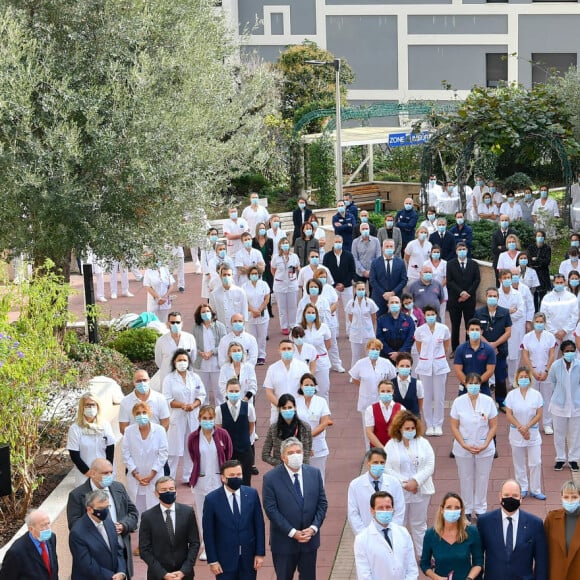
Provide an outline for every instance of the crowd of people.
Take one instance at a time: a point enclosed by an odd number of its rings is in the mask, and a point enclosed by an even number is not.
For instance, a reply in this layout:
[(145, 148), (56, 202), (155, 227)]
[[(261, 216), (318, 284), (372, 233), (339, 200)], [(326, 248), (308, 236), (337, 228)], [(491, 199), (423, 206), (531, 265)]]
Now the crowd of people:
[[(134, 552), (147, 563), (149, 579), (191, 578), (198, 555), (219, 579), (255, 578), (266, 554), (263, 512), (270, 522), (270, 546), (277, 578), (291, 580), (296, 570), (304, 580), (316, 578), (317, 551), (328, 506), (325, 487), (333, 395), (331, 372), (348, 373), (362, 425), (366, 472), (352, 480), (347, 492), (348, 521), (356, 537), (354, 545), (357, 574), (360, 579), (418, 578), (419, 569), (430, 578), (474, 579), (478, 577), (558, 579), (580, 577), (580, 487), (568, 480), (561, 488), (562, 509), (549, 513), (545, 522), (519, 508), (523, 499), (547, 500), (541, 477), (542, 434), (553, 438), (556, 471), (580, 471), (579, 249), (580, 235), (572, 233), (567, 257), (552, 280), (550, 241), (546, 231), (559, 211), (545, 186), (536, 200), (528, 189), (520, 200), (479, 177), (467, 194), (467, 210), (462, 212), (452, 183), (440, 188), (433, 175), (426, 190), (429, 206), (422, 224), (411, 198), (377, 230), (346, 192), (327, 230), (302, 197), (293, 213), (293, 232), (284, 232), (279, 215), (270, 215), (254, 193), (243, 213), (231, 206), (220, 239), (218, 229), (210, 227), (200, 253), (202, 290), (191, 333), (184, 331), (182, 314), (170, 307), (174, 275), (162, 262), (144, 272), (143, 282), (148, 292), (148, 309), (168, 325), (154, 348), (161, 390), (156, 392), (145, 369), (134, 373), (134, 390), (122, 400), (119, 413), (123, 466), (113, 466), (115, 439), (96, 395), (83, 394), (67, 445), (80, 485), (70, 495), (67, 509), (74, 578), (131, 578)], [(0, 579), (32, 577), (31, 567), (58, 578), (55, 544), (47, 515), (35, 510), (27, 519), (29, 533), (8, 551)], [(430, 528), (427, 511), (437, 486), (436, 458), (430, 439), (451, 433), (459, 489), (445, 494)], [(507, 416), (514, 477), (502, 484), (499, 509), (488, 511), (488, 484), (493, 464), (499, 412)], [(469, 223), (480, 218), (498, 223), (491, 241), (497, 283), (484, 290), (485, 301), (478, 307), (480, 267), (472, 257), (473, 233)], [(255, 399), (262, 391), (270, 404), (269, 428), (263, 434), (262, 461), (273, 468), (265, 473), (261, 498), (250, 485), (258, 470), (254, 444), (258, 437)], [(511, 224), (524, 219), (535, 225), (535, 243), (523, 249)], [(448, 375), (453, 371), (460, 385), (445, 425), (444, 405)], [(195, 508), (176, 503), (176, 484), (191, 486)], [(275, 304), (282, 336), (276, 338), (269, 325)], [(337, 339), (346, 330), (351, 353), (340, 352)], [(268, 360), (266, 341), (276, 340), (278, 360)], [(257, 385), (256, 366), (267, 366), (263, 385)], [(130, 533), (139, 529), (138, 553), (131, 548)], [(114, 480), (120, 468), (126, 469), (127, 487)], [(449, 228), (444, 214), (454, 214), (456, 225)], [(7, 567), (23, 571), (10, 576)]]

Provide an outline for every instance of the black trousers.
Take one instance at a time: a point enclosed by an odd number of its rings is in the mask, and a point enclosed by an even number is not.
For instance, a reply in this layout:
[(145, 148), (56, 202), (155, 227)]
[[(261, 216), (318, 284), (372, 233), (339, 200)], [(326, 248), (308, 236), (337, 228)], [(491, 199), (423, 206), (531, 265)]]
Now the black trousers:
[(252, 468), (254, 461), (254, 454), (251, 445), (246, 451), (242, 452), (238, 452), (234, 451), (232, 455), (232, 460), (238, 460), (242, 464), (243, 480), (243, 485), (251, 486)]
[(475, 297), (473, 297), (468, 300), (463, 302), (448, 302), (448, 308), (451, 324), (451, 342), (452, 350), (455, 351), (461, 342), (460, 337), (461, 320), (463, 319), (467, 331), (467, 323), (474, 315), (476, 303)]
[(277, 580), (293, 580), (296, 569), (298, 570), (299, 576), (299, 580), (316, 580), (316, 570), (317, 550), (306, 552), (298, 552), (294, 554), (280, 554), (272, 553), (273, 561)]

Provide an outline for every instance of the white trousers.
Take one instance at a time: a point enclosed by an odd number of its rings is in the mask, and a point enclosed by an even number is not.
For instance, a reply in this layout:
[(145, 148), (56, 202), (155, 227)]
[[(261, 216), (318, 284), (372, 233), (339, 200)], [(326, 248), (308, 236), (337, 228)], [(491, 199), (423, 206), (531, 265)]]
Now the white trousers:
[(535, 386), (539, 391), (542, 396), (544, 403), (542, 409), (543, 410), (542, 417), (542, 422), (543, 426), (552, 426), (552, 415), (549, 409), (552, 396), (553, 392), (553, 385), (550, 381), (546, 380), (546, 381), (537, 382)]
[(351, 342), (351, 368), (362, 358), (366, 357), (366, 343), (357, 343)]
[(447, 374), (440, 375), (418, 375), (421, 381), (424, 389), (424, 400), (423, 409), (424, 417), (427, 427), (442, 427), (444, 420), (444, 410), (445, 390)]
[(111, 295), (117, 295), (118, 283), (118, 276), (120, 271), (121, 285), (121, 292), (126, 295), (129, 291), (128, 268), (120, 263), (119, 261), (114, 261), (111, 266), (110, 281), (110, 289)]
[(168, 463), (171, 477), (177, 481), (177, 471), (180, 459), (182, 459), (182, 476), (181, 481), (184, 483), (188, 483), (191, 475), (193, 464), (188, 449), (187, 442), (190, 432), (187, 431), (184, 442), (184, 452), (183, 456), (173, 455), (168, 455)]
[[(318, 359), (316, 367), (315, 375), (317, 382), (318, 395), (322, 397), (330, 404), (329, 396), (330, 386), (330, 380), (329, 376), (330, 368), (326, 365), (322, 366), (320, 363), (321, 359)], [(322, 358), (328, 359), (328, 355)]]
[(514, 387), (515, 374), (517, 370), (520, 365), (520, 358), (508, 358), (507, 362), (508, 370), (508, 390), (510, 386)]
[(266, 359), (266, 339), (268, 334), (269, 322), (269, 318), (264, 318), (266, 319), (261, 319), (259, 323), (255, 323), (251, 322), (246, 325), (247, 331), (256, 339), (258, 347), (258, 358)]
[(446, 325), (446, 314), (447, 300), (444, 301), (440, 303), (439, 314), (441, 322)]
[(331, 337), (331, 345), (328, 350), (328, 354), (330, 361), (331, 368), (337, 368), (343, 365), (342, 364), (338, 347), (337, 342), (339, 331), (338, 327), (330, 327)]
[(296, 291), (282, 292), (274, 292), (278, 307), (280, 327), (283, 330), (292, 328), (296, 319), (298, 292), (296, 289)]
[[(525, 447), (521, 447), (511, 446), (514, 468), (515, 478), (523, 491), (529, 491), (533, 494), (541, 493), (541, 444)], [(527, 465), (529, 468), (529, 482), (526, 467), (526, 452), (527, 454)]]
[[(339, 295), (339, 299), (342, 305), (342, 313), (345, 319), (345, 323), (346, 333), (348, 334), (350, 327), (350, 322), (346, 314), (346, 307), (348, 303), (353, 297), (353, 286), (346, 288), (341, 292), (337, 291), (338, 295)], [(338, 310), (337, 308), (336, 314), (338, 314)]]
[(200, 253), (199, 250), (199, 246), (191, 246), (190, 249), (193, 264), (194, 268), (194, 273), (201, 273), (201, 264), (199, 258)]
[(421, 501), (410, 503), (406, 503), (405, 508), (405, 524), (412, 538), (417, 559), (421, 558), (424, 537), (427, 527), (427, 514), (430, 501), (432, 495), (423, 495), (418, 492), (417, 496), (421, 498)]
[(210, 393), (213, 394), (214, 404), (218, 406), (225, 402), (225, 398), (220, 391), (219, 386), (219, 371), (204, 371), (196, 370), (195, 372), (198, 374), (205, 388), (207, 395), (207, 401), (209, 404), (209, 399)]
[(182, 248), (180, 253), (175, 249), (173, 255), (173, 262), (175, 266), (176, 270), (176, 276), (178, 283), (178, 287), (185, 288), (185, 262)]
[(364, 447), (365, 453), (370, 447), (370, 441), (367, 436), (366, 431), (365, 417), (365, 413), (366, 409), (361, 412), (362, 423), (363, 433), (364, 443)]
[(326, 464), (328, 456), (326, 455), (322, 457), (310, 457), (310, 466), (317, 468), (321, 473), (322, 480), (324, 486), (325, 480), (325, 474)]
[(468, 457), (455, 457), (456, 461), (460, 486), (461, 496), (464, 502), (466, 514), (482, 514), (487, 512), (487, 493), (489, 478), (493, 462), (493, 455), (481, 457), (475, 455)]
[[(578, 462), (580, 459), (580, 417), (565, 418), (554, 415), (552, 417), (554, 433), (554, 442), (556, 453), (556, 461), (574, 461)], [(566, 443), (568, 447), (568, 454), (566, 457)]]

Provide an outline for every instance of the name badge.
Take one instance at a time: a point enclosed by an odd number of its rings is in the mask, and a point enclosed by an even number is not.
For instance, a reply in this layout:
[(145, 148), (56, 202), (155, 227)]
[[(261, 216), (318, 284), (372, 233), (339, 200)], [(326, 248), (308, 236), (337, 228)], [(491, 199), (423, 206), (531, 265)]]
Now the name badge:
[(469, 359), (473, 357), (473, 355), (471, 354), (466, 354), (465, 357), (467, 359)]

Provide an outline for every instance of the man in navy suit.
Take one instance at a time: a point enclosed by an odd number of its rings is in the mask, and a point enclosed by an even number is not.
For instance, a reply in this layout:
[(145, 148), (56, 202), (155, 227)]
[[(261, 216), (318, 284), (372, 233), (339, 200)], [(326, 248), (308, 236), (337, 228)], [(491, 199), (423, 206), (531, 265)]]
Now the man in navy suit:
[(266, 474), (263, 481), (263, 501), (266, 514), (270, 522), (270, 543), (277, 580), (292, 580), (297, 568), (301, 580), (315, 580), (317, 552), (320, 545), (320, 528), (326, 515), (327, 501), (321, 475), (318, 469), (303, 464), (303, 445), (297, 438), (291, 437), (281, 443), (281, 456), (283, 463)]
[(51, 532), (49, 515), (39, 510), (35, 510), (29, 513), (24, 520), (29, 530), (25, 535), (17, 539), (8, 550), (5, 555), (2, 567), (0, 571), (0, 580), (58, 580), (58, 564), (56, 548), (56, 536)]
[(203, 513), (203, 535), (208, 564), (211, 572), (222, 580), (254, 580), (263, 562), (265, 555), (265, 525), (258, 493), (253, 488), (242, 485), (243, 477), (242, 463), (237, 460), (230, 460), (223, 463), (220, 470), (223, 486), (213, 491), (206, 496)]
[(407, 283), (407, 276), (405, 263), (403, 259), (394, 256), (395, 248), (395, 243), (393, 239), (386, 239), (383, 243), (383, 255), (373, 260), (370, 269), (370, 285), (372, 288), (372, 293), (371, 297), (378, 307), (377, 318), (387, 312), (387, 302), (391, 296), (400, 296)]
[(536, 516), (520, 510), (521, 496), (521, 488), (515, 480), (508, 480), (503, 484), (500, 494), (501, 508), (479, 516), (477, 523), (485, 559), (484, 578), (497, 580), (502, 579), (525, 579), (548, 580), (548, 555), (546, 538), (542, 520)]
[(109, 515), (109, 496), (104, 490), (97, 490), (89, 493), (85, 498), (86, 514), (74, 524), (69, 535), (69, 545), (73, 560), (71, 580), (125, 580), (127, 572), (126, 563), (123, 556), (123, 549), (118, 541), (117, 534), (115, 527)]

